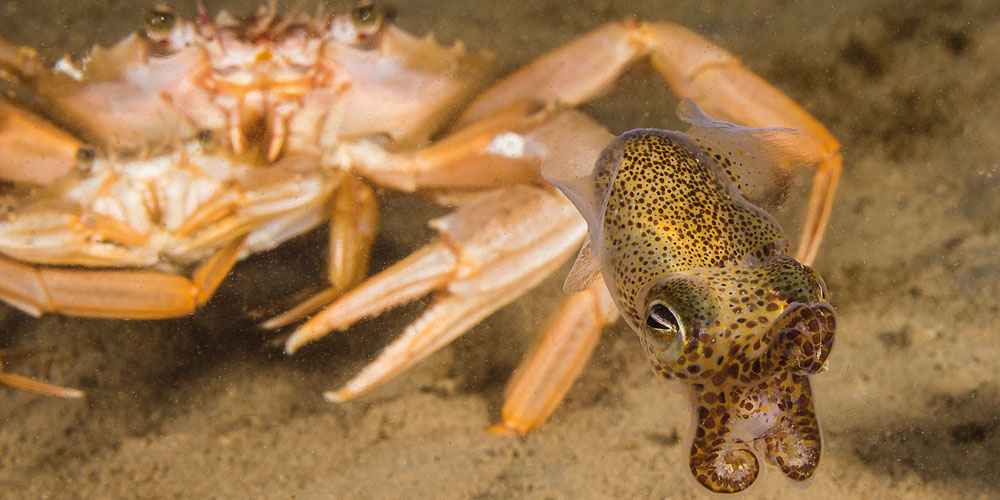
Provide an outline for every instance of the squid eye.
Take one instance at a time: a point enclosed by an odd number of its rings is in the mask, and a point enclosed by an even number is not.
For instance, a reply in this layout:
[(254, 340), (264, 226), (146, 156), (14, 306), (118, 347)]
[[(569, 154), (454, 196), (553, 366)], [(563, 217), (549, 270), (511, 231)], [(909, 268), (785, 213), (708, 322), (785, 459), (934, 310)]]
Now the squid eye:
[(645, 324), (645, 337), (651, 346), (658, 352), (657, 356), (661, 362), (668, 362), (673, 359), (679, 354), (680, 342), (682, 338), (682, 329), (675, 315), (668, 306), (661, 302), (655, 302), (649, 306)]
[(371, 34), (378, 30), (383, 19), (383, 13), (380, 9), (370, 2), (360, 2), (351, 9), (350, 18), (352, 24), (357, 30), (366, 34)]
[(646, 321), (647, 329), (651, 329), (656, 331), (665, 333), (676, 334), (680, 329), (676, 318), (667, 306), (661, 303), (655, 303), (650, 307), (650, 311)]
[(177, 17), (172, 11), (161, 8), (155, 8), (147, 14), (145, 21), (145, 27), (147, 35), (151, 38), (156, 39), (168, 36), (172, 31), (176, 25)]

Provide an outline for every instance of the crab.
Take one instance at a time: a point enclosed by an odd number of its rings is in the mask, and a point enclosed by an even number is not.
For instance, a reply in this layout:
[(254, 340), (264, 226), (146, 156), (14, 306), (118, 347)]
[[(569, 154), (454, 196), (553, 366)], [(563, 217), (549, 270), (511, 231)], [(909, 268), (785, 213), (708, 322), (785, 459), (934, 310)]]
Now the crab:
[[(330, 229), (329, 288), (262, 326), (278, 329), (310, 316), (289, 335), (284, 348), (289, 354), (327, 334), (432, 292), (435, 300), (380, 356), (340, 389), (324, 394), (331, 401), (346, 401), (376, 387), (436, 351), (547, 278), (576, 252), (587, 233), (586, 223), (570, 202), (540, 176), (539, 165), (556, 144), (603, 127), (571, 108), (603, 94), (635, 62), (648, 59), (679, 97), (691, 98), (713, 116), (748, 126), (800, 128), (814, 140), (822, 157), (815, 172), (806, 221), (796, 258), (807, 265), (816, 257), (842, 164), (839, 145), (826, 128), (787, 96), (739, 64), (739, 59), (692, 31), (671, 23), (628, 20), (607, 24), (557, 48), (477, 94), (489, 76), (491, 54), (409, 35), (388, 22), (378, 8), (364, 1), (342, 14), (310, 16), (296, 10), (279, 16), (273, 5), (242, 21), (223, 11), (213, 19), (201, 8), (193, 21), (161, 6), (147, 15), (144, 30), (107, 49), (95, 48), (80, 65), (65, 58), (49, 69), (33, 50), (0, 40), (0, 73), (40, 104), (45, 118), (26, 106), (0, 98), (0, 169), (6, 213), (0, 225), (0, 299), (31, 314), (53, 313), (110, 318), (160, 318), (190, 314), (206, 302), (239, 258), (274, 247), (327, 221)], [(554, 411), (593, 350), (602, 328), (619, 315), (600, 278), (565, 299), (553, 322), (511, 380), (497, 432), (523, 434), (537, 427)], [(369, 248), (377, 228), (377, 203), (372, 186), (428, 194), (458, 207), (452, 214), (430, 222), (440, 238), (365, 282)]]
[[(409, 153), (443, 125), (480, 83), (492, 55), (438, 44), (430, 37), (416, 38), (384, 21), (382, 10), (361, 2), (345, 13), (309, 16), (295, 10), (279, 17), (273, 5), (242, 21), (224, 11), (211, 20), (202, 9), (193, 21), (164, 6), (149, 11), (143, 30), (106, 49), (97, 47), (79, 65), (65, 58), (49, 69), (33, 49), (0, 40), (0, 75), (39, 106), (46, 117), (0, 96), (0, 188), (5, 212), (0, 223), (0, 299), (34, 316), (47, 312), (89, 317), (147, 319), (186, 316), (208, 301), (237, 259), (274, 247), (329, 220), (330, 234), (330, 295), (335, 296), (367, 274), (368, 251), (376, 231), (377, 205), (372, 187), (357, 175), (364, 169), (399, 169), (393, 183), (417, 185), (407, 169)], [(8, 375), (0, 373), (0, 383), (16, 384)]]

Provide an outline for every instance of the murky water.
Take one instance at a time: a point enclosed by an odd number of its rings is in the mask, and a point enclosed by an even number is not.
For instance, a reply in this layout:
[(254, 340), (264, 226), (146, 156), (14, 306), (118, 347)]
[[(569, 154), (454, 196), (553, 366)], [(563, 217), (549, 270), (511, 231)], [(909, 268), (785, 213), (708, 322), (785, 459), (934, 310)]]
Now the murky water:
[[(0, 496), (11, 498), (243, 498), (697, 498), (686, 464), (687, 402), (653, 376), (634, 336), (622, 323), (610, 327), (568, 399), (544, 427), (520, 441), (483, 432), (498, 416), (505, 381), (560, 299), (565, 270), (398, 379), (348, 405), (328, 405), (319, 395), (348, 379), (414, 318), (426, 303), (401, 308), (324, 340), (289, 358), (271, 347), (248, 313), (320, 278), (324, 237), (318, 233), (242, 263), (209, 305), (189, 318), (154, 322), (85, 320), (49, 315), (37, 319), (0, 305), (0, 346), (51, 346), (54, 351), (7, 367), (11, 371), (87, 390), (86, 401), (63, 401), (4, 390), (0, 411)], [(984, 0), (828, 4), (824, 2), (681, 2), (541, 1), (517, 6), (412, 0), (392, 2), (398, 24), (408, 30), (495, 50), (499, 75), (602, 23), (628, 16), (676, 22), (700, 31), (744, 59), (745, 64), (789, 94), (828, 126), (844, 147), (845, 167), (831, 222), (816, 268), (824, 276), (839, 314), (838, 341), (827, 372), (813, 379), (826, 440), (823, 464), (806, 494), (819, 498), (935, 498), (1000, 496), (1000, 388), (1000, 345), (995, 328), (1000, 290), (999, 105), (1000, 6)], [(0, 36), (36, 47), (50, 60), (116, 41), (138, 27), (150, 2), (11, 1), (0, 5)], [(622, 90), (583, 108), (614, 132), (637, 127), (672, 127), (675, 102), (656, 77), (642, 68), (628, 74)], [(397, 261), (434, 236), (424, 223), (442, 210), (410, 196), (386, 193), (375, 268)], [(800, 493), (773, 472), (751, 490), (754, 497), (783, 497)], [(207, 8), (248, 12), (256, 2), (212, 2)], [(176, 5), (190, 15), (195, 5)]]

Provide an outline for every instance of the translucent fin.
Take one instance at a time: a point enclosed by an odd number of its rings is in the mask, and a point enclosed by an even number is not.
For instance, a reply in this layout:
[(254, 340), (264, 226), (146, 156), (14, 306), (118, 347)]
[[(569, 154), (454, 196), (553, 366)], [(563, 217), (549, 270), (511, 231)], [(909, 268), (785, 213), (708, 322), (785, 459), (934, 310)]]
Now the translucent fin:
[(598, 262), (592, 252), (591, 238), (585, 239), (582, 247), (564, 283), (563, 288), (564, 293), (569, 294), (573, 294), (585, 290), (600, 274), (600, 268)]
[(562, 191), (587, 221), (591, 230), (601, 227), (599, 220), (607, 190), (609, 176), (600, 174), (595, 166), (607, 151), (605, 150), (616, 137), (605, 130), (584, 132), (570, 137), (556, 144), (545, 157), (541, 167), (543, 177)]
[(741, 126), (711, 118), (691, 99), (684, 99), (677, 106), (677, 116), (692, 127), (687, 132), (719, 165), (732, 182), (749, 201), (765, 209), (773, 208), (782, 202), (791, 186), (795, 170), (805, 166), (815, 167), (822, 159), (822, 153), (818, 143), (804, 131), (787, 128), (754, 128)]

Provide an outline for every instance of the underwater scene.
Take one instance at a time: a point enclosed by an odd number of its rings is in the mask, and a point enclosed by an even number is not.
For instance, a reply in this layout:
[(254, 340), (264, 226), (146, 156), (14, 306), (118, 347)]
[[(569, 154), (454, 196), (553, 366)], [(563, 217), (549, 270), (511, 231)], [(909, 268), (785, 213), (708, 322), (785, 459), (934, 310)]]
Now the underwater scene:
[(441, 498), (704, 498), (711, 493), (752, 498), (995, 498), (1000, 494), (1000, 152), (1000, 5), (986, 0), (846, 2), (538, 1), (522, 4), (418, 0), (336, 2), (4, 0), (0, 16), (0, 498)]

